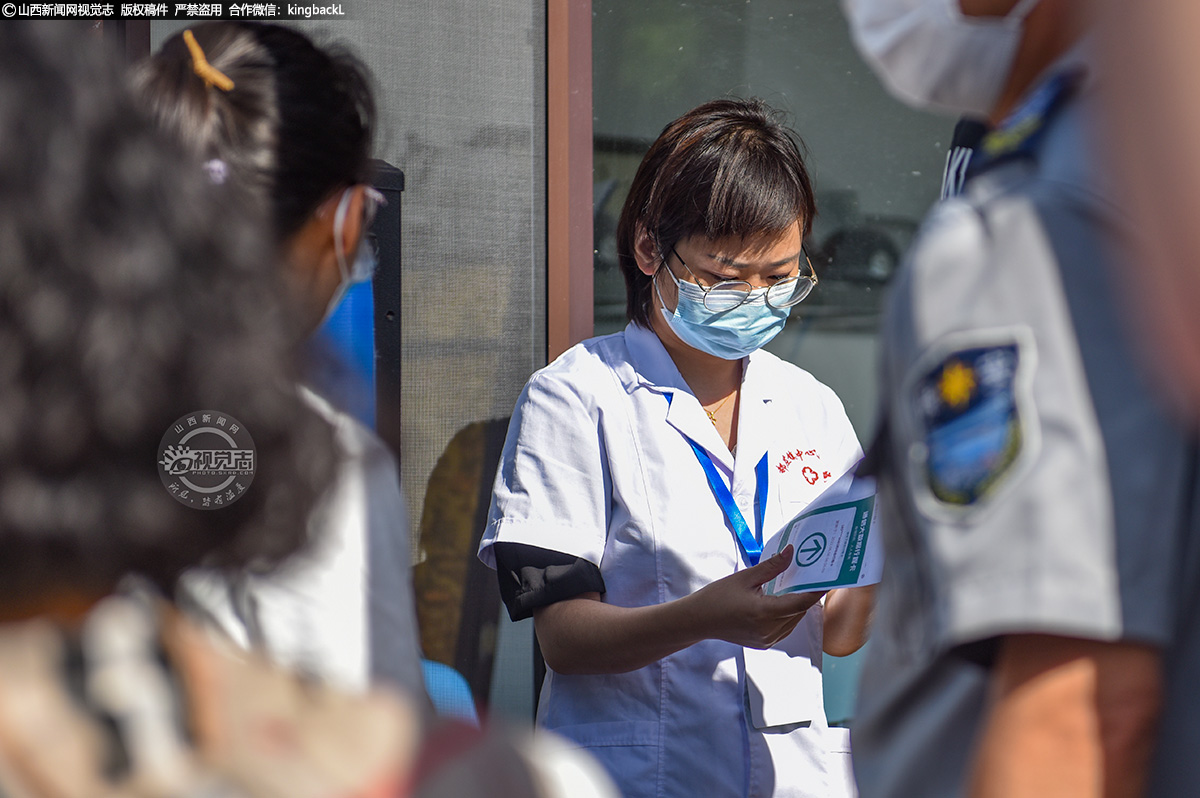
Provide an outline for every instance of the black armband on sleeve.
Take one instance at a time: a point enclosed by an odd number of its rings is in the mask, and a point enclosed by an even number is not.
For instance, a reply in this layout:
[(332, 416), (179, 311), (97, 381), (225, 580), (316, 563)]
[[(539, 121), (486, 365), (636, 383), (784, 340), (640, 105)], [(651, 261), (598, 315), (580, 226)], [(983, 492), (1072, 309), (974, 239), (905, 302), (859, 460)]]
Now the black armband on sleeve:
[(596, 565), (587, 560), (563, 553), (525, 544), (498, 542), (493, 545), (501, 596), (513, 621), (531, 617), (534, 609), (590, 592), (605, 593), (603, 577)]

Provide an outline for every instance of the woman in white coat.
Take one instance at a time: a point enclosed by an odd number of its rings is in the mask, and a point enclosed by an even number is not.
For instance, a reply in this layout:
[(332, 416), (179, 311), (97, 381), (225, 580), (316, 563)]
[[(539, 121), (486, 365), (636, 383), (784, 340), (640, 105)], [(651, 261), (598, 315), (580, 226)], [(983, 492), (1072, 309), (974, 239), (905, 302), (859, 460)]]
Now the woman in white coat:
[(872, 603), (868, 587), (779, 597), (764, 595), (760, 586), (784, 569), (790, 550), (759, 562), (761, 542), (855, 464), (862, 452), (838, 397), (807, 373), (761, 350), (817, 281), (802, 245), (816, 209), (798, 143), (770, 109), (757, 101), (721, 100), (701, 105), (668, 125), (646, 154), (631, 187), (617, 230), (620, 264), (627, 282), (629, 324), (623, 332), (582, 342), (532, 377), (517, 403), (503, 453), (480, 557), (497, 568), (501, 591), (514, 619), (532, 615), (548, 670), (538, 721), (585, 747), (603, 762), (626, 795), (825, 796), (849, 792), (844, 730), (827, 728), (822, 698), (821, 651), (844, 656), (862, 646)]

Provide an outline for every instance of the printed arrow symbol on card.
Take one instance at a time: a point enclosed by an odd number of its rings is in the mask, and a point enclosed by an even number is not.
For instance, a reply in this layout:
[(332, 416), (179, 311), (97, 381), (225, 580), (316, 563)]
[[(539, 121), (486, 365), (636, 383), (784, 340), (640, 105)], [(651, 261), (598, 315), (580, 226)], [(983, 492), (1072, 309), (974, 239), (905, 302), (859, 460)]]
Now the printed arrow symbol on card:
[(797, 548), (795, 560), (797, 565), (803, 567), (811, 565), (818, 560), (826, 547), (827, 543), (825, 535), (819, 532), (811, 534), (803, 540)]

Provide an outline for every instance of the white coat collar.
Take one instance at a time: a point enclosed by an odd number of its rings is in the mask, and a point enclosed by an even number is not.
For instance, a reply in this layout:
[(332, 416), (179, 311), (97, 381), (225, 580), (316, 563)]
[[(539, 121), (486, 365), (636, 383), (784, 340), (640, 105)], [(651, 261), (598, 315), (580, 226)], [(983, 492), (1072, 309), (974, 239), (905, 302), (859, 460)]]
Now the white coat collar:
[(630, 322), (625, 329), (624, 338), (630, 357), (630, 368), (617, 370), (627, 392), (642, 388), (673, 397), (669, 403), (664, 401), (664, 417), (667, 422), (709, 453), (712, 458), (734, 474), (733, 488), (736, 493), (745, 479), (752, 487), (754, 479), (753, 468), (767, 450), (772, 426), (770, 408), (777, 382), (770, 377), (775, 358), (767, 352), (754, 352), (744, 361), (741, 403), (738, 421), (738, 456), (735, 461), (655, 332)]

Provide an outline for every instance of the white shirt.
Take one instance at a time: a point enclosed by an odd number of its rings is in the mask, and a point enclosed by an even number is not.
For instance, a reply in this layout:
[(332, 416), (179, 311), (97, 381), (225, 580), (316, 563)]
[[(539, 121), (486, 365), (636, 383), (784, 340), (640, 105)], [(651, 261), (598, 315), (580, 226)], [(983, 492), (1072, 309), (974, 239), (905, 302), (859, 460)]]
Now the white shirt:
[(424, 695), (414, 603), (406, 516), (394, 458), (379, 439), (363, 425), (305, 388), (302, 397), (333, 426), (339, 462), (336, 477), (310, 519), (311, 545), (269, 574), (240, 574), (232, 578), (200, 568), (185, 574), (179, 583), (180, 604), (206, 618), (243, 647), (259, 649), (279, 664), (321, 678), (344, 689), (361, 690), (374, 680), (398, 685), (413, 695)]
[[(745, 566), (737, 543), (688, 439), (707, 451), (752, 529), (755, 524), (755, 466), (765, 453), (768, 463), (764, 539), (795, 515), (858, 460), (862, 451), (838, 397), (806, 372), (760, 350), (747, 359), (743, 378), (736, 458), (730, 453), (654, 332), (630, 324), (623, 332), (580, 343), (530, 379), (515, 409), (498, 472), (488, 526), (480, 545), (480, 559), (494, 567), (494, 542), (524, 543), (584, 558), (599, 566), (607, 587), (603, 601), (625, 607), (654, 605), (681, 598)], [(818, 606), (777, 650), (745, 654), (739, 645), (707, 639), (633, 673), (576, 677), (548, 671), (539, 710), (539, 722), (585, 747), (608, 768), (625, 795), (723, 795), (828, 796), (848, 793), (845, 731), (826, 728), (820, 676), (822, 614)], [(760, 731), (746, 709), (760, 694), (770, 728)]]

